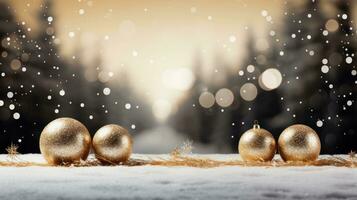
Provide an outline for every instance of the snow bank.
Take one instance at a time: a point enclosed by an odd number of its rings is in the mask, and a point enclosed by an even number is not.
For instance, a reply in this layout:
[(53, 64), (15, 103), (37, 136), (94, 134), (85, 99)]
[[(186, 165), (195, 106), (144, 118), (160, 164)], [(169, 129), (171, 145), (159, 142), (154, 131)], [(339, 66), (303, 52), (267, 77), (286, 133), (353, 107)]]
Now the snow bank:
[[(205, 169), (186, 167), (169, 167), (149, 166), (127, 167), (121, 166), (109, 167), (100, 166), (98, 167), (5, 167), (0, 167), (0, 199), (8, 200), (17, 199), (34, 199), (38, 200), (57, 199), (175, 199), (210, 199), (214, 200), (221, 199), (357, 199), (357, 169), (330, 167), (281, 167), (277, 168), (271, 167), (222, 167)], [(28, 154), (20, 156), (20, 160), (44, 162), (41, 155)], [(216, 159), (237, 159), (238, 155), (217, 155), (205, 155)], [(147, 158), (148, 155), (133, 154), (133, 158)], [(0, 160), (6, 160), (6, 155), (0, 155)], [(152, 158), (159, 155), (149, 155)]]

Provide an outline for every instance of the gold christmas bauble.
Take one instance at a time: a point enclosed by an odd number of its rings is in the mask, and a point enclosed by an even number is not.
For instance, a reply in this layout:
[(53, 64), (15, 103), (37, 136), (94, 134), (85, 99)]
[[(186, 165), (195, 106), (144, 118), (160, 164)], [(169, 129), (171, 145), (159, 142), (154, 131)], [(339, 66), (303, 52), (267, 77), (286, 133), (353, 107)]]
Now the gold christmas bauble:
[(315, 131), (311, 128), (305, 125), (297, 124), (298, 125), (293, 125), (285, 129), (281, 134), (278, 140), (278, 146), (279, 152), (281, 156), (284, 161), (313, 161), (317, 159), (320, 153), (321, 145), (319, 137)]
[(272, 134), (268, 131), (259, 127), (260, 126), (256, 123), (253, 127), (253, 128), (245, 132), (240, 138), (238, 147), (239, 153), (244, 161), (271, 161), (274, 156), (276, 152), (276, 143), (274, 138)]
[(92, 143), (96, 158), (103, 163), (112, 164), (117, 164), (127, 161), (131, 154), (132, 150), (132, 139), (127, 130), (120, 126), (111, 124), (101, 127), (95, 134)]
[(91, 137), (87, 129), (83, 124), (76, 120), (71, 118), (59, 118), (49, 123), (43, 130), (40, 137), (40, 150), (42, 154), (49, 164), (57, 165), (67, 163), (72, 163), (77, 162), (81, 160), (85, 160), (89, 153), (91, 145)]

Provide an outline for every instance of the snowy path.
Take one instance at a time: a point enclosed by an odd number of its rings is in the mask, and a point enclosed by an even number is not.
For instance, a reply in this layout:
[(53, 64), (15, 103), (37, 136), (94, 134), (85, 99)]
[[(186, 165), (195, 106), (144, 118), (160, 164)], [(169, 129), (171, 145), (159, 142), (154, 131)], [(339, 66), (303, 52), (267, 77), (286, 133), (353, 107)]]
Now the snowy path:
[[(357, 199), (357, 169), (330, 167), (288, 167), (280, 168), (248, 167), (224, 167), (205, 169), (185, 167), (173, 167), (145, 166), (129, 167), (117, 166), (115, 167), (82, 167), (78, 168), (54, 167), (0, 167), (0, 199), (8, 200), (17, 199), (34, 199), (38, 200), (47, 199), (152, 199), (210, 199), (214, 200), (221, 199)], [(30, 161), (43, 162), (41, 155), (22, 155), (21, 159)], [(209, 157), (224, 159), (237, 158), (237, 155), (210, 155)], [(6, 160), (6, 156), (0, 154), (0, 161)], [(137, 154), (132, 156), (138, 158), (143, 156)]]

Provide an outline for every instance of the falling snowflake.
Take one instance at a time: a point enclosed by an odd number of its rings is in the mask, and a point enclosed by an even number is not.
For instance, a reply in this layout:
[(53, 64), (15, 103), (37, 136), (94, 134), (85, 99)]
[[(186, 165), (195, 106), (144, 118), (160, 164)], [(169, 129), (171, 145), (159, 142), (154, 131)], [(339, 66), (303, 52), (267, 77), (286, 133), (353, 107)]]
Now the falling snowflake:
[(66, 95), (65, 94), (65, 91), (63, 89), (59, 91), (59, 95), (62, 96)]
[(103, 94), (105, 95), (109, 95), (111, 93), (111, 89), (107, 87), (103, 89)]
[(130, 110), (131, 108), (131, 104), (130, 103), (126, 103), (125, 105), (125, 109)]
[(20, 118), (20, 114), (17, 112), (16, 111), (13, 115), (13, 118), (16, 120)]
[(317, 128), (318, 127), (322, 127), (323, 126), (323, 122), (320, 120), (319, 119), (316, 123)]

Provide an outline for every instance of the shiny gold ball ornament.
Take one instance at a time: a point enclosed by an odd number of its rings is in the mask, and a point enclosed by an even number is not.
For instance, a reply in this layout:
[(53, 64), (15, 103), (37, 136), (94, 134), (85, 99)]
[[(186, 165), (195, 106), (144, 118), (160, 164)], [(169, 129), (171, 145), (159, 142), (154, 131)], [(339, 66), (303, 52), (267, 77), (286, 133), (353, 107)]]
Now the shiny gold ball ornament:
[(117, 125), (112, 124), (101, 127), (95, 134), (92, 143), (96, 158), (103, 163), (110, 164), (119, 164), (120, 162), (124, 162), (128, 160), (131, 154), (132, 150), (132, 139), (130, 135), (126, 129)]
[(293, 125), (285, 129), (281, 134), (278, 140), (278, 146), (279, 152), (281, 156), (284, 161), (313, 161), (317, 159), (320, 153), (321, 145), (319, 137), (315, 131), (311, 128), (305, 125), (297, 124), (298, 125)]
[(238, 147), (239, 153), (244, 161), (264, 161), (264, 162), (272, 160), (276, 152), (276, 143), (274, 138), (272, 134), (268, 131), (264, 129), (260, 128), (260, 127), (256, 121), (253, 127), (253, 128), (245, 132), (240, 138)]
[(52, 121), (45, 127), (41, 133), (40, 140), (40, 150), (42, 154), (49, 164), (57, 165), (67, 163), (71, 163), (78, 162), (86, 159), (89, 153), (91, 145), (91, 137), (87, 129), (83, 124), (76, 120), (71, 118), (59, 118)]

